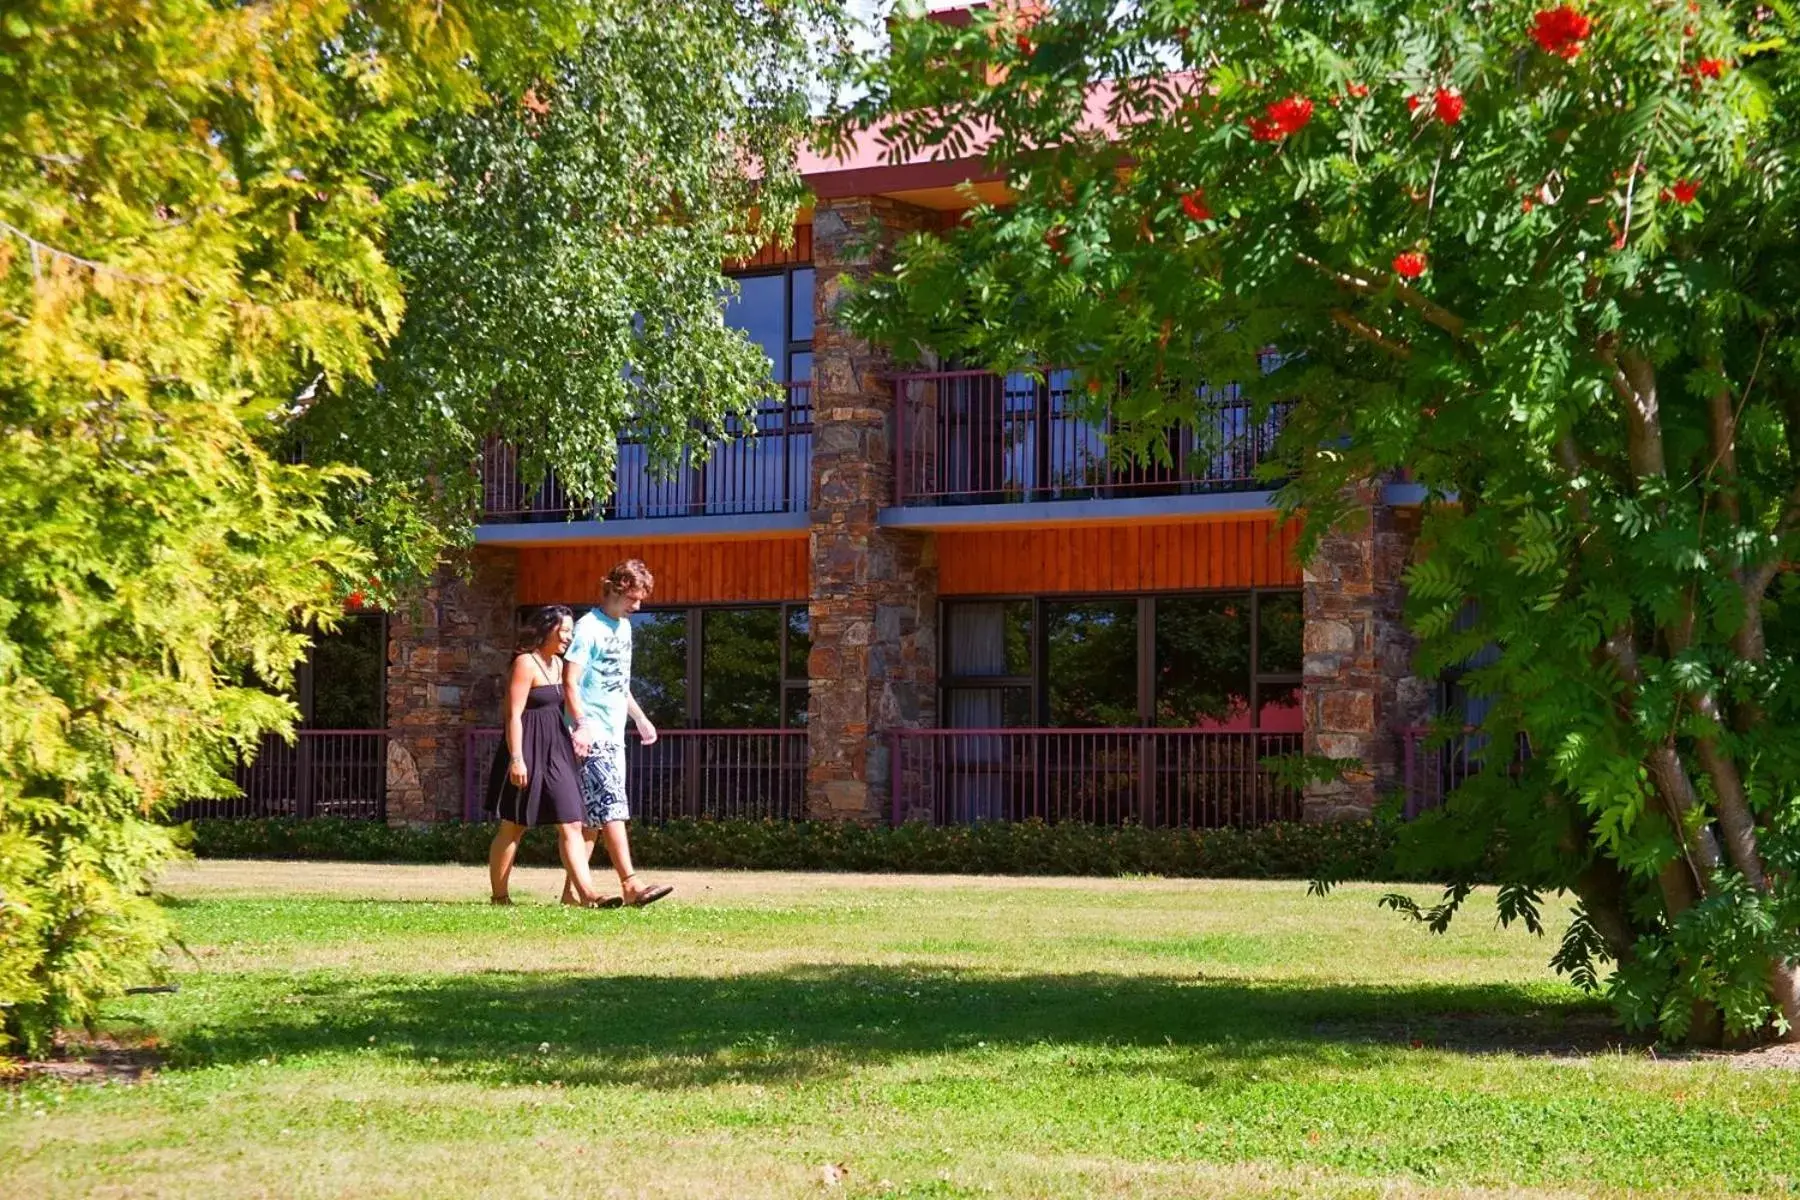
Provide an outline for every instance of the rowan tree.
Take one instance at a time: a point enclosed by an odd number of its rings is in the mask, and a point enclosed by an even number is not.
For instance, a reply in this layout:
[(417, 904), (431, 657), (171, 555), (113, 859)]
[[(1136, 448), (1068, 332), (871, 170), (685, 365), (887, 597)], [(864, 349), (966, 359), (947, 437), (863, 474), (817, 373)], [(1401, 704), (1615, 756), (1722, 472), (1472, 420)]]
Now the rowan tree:
[(1209, 383), (1243, 379), (1260, 403), (1294, 405), (1272, 475), (1313, 534), (1343, 517), (1349, 487), (1406, 473), (1429, 494), (1407, 602), (1422, 674), (1477, 661), (1463, 685), (1486, 698), (1486, 767), (1437, 814), (1404, 830), (1408, 852), (1452, 881), (1443, 904), (1417, 914), (1443, 924), (1484, 871), (1500, 874), (1503, 914), (1535, 925), (1546, 890), (1573, 890), (1578, 913), (1555, 963), (1611, 996), (1626, 1020), (1673, 1038), (1792, 1034), (1800, 1013), (1793, 960), (1800, 941), (1796, 632), (1783, 570), (1800, 548), (1800, 189), (1792, 164), (1800, 85), (1789, 9), (1688, 0), (1550, 4), (1541, 0), (1145, 0), (1134, 6), (1067, 0), (1038, 13), (991, 11), (960, 27), (904, 13), (838, 132), (878, 129), (898, 155), (984, 153), (1004, 167), (1010, 200), (976, 206), (953, 232), (910, 238), (853, 309), (860, 326), (903, 351), (1008, 369), (1071, 363), (1085, 376), (1090, 415), (1112, 414), (1120, 452), (1167, 458), (1170, 425), (1196, 425)]

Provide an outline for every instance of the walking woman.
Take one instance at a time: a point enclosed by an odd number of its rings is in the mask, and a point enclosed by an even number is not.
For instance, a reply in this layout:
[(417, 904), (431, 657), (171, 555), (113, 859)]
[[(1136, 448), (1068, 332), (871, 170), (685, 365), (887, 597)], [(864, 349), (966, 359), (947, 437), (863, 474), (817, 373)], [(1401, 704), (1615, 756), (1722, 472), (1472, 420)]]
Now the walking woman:
[(516, 653), (510, 669), (505, 707), (505, 738), (491, 768), (486, 806), (501, 821), (489, 852), (491, 903), (510, 905), (509, 880), (520, 840), (528, 826), (551, 825), (557, 826), (559, 853), (573, 888), (566, 901), (589, 907), (618, 907), (620, 898), (602, 902), (588, 867), (588, 848), (583, 838), (584, 803), (571, 741), (563, 722), (563, 655), (573, 634), (573, 615), (561, 605), (537, 609), (528, 622), (523, 649)]

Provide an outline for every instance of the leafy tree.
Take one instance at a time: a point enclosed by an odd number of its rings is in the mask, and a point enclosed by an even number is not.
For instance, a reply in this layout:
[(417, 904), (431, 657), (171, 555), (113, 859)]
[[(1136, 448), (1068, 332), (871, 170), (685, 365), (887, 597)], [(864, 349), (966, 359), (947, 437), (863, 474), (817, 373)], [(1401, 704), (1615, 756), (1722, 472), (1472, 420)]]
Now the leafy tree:
[[(1423, 0), (1063, 0), (1037, 19), (1002, 11), (957, 28), (908, 15), (842, 128), (880, 128), (899, 153), (983, 151), (1005, 165), (1015, 201), (980, 207), (950, 236), (912, 239), (855, 309), (861, 326), (901, 347), (1001, 367), (1079, 363), (1092, 407), (1121, 417), (1123, 450), (1167, 459), (1166, 425), (1195, 421), (1205, 382), (1257, 378), (1264, 347), (1282, 349), (1259, 397), (1294, 402), (1280, 469), (1314, 533), (1343, 515), (1349, 486), (1405, 469), (1431, 493), (1408, 602), (1425, 673), (1481, 657), (1462, 683), (1491, 699), (1486, 746), (1530, 745), (1522, 762), (1491, 749), (1488, 768), (1406, 837), (1416, 858), (1459, 879), (1487, 860), (1507, 879), (1502, 911), (1535, 927), (1544, 890), (1573, 889), (1581, 908), (1555, 965), (1610, 993), (1626, 1020), (1673, 1038), (1793, 1033), (1800, 1011), (1795, 975), (1800, 764), (1792, 592), (1781, 583), (1800, 530), (1800, 216), (1792, 153), (1800, 111), (1792, 10), (1691, 0), (1427, 2)], [(1468, 889), (1458, 882), (1428, 918), (1446, 922)]]
[(480, 103), (485, 72), (532, 74), (576, 33), (572, 7), (455, 0), (220, 5), (193, 0), (134, 5), (24, 0), (0, 16), (0, 643), (0, 1044), (42, 1049), (55, 1027), (90, 1018), (100, 1000), (149, 970), (167, 932), (147, 890), (178, 839), (154, 817), (181, 797), (229, 794), (222, 768), (295, 715), (285, 689), (312, 628), (330, 628), (368, 555), (326, 517), (333, 492), (355, 482), (343, 469), (298, 466), (271, 452), (280, 410), (316, 375), (335, 387), (366, 376), (403, 314), (401, 274), (383, 257), (382, 237), (397, 200), (381, 181), (404, 177), (419, 120)]
[(370, 380), (320, 392), (301, 424), (311, 460), (354, 463), (369, 475), (363, 487), (342, 494), (342, 511), (374, 544), (382, 560), (381, 591), (430, 571), (445, 543), (466, 539), (477, 498), (473, 464), (486, 437), (500, 435), (519, 449), (522, 480), (534, 487), (552, 467), (572, 504), (585, 507), (610, 492), (618, 435), (627, 428), (647, 440), (653, 466), (673, 466), (685, 445), (698, 452), (775, 391), (765, 354), (724, 320), (725, 266), (789, 236), (804, 195), (795, 152), (814, 129), (814, 99), (832, 88), (842, 69), (842, 27), (835, 0), (745, 4), (737, 0), (692, 0), (656, 5), (610, 0), (594, 5), (580, 41), (535, 78), (491, 83), (502, 102), (429, 122), (415, 189), (401, 199), (389, 255), (407, 284), (408, 308), (398, 334)]

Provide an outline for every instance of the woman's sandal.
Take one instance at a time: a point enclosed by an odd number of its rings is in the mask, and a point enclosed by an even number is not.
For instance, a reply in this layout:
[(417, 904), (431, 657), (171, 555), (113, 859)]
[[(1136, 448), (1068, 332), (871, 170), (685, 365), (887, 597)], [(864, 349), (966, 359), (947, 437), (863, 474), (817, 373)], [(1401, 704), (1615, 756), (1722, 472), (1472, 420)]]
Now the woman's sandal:
[[(632, 907), (645, 907), (671, 894), (674, 889), (672, 885), (656, 885), (642, 892), (634, 899), (627, 902)], [(636, 877), (635, 871), (632, 875), (626, 877), (626, 882)]]

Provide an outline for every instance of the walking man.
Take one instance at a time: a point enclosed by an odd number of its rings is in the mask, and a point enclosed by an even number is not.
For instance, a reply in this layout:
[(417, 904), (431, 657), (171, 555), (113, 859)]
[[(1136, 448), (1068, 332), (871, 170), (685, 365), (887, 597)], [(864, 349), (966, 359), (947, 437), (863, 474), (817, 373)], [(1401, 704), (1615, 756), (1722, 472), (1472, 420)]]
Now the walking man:
[[(644, 562), (632, 558), (613, 567), (603, 580), (601, 605), (576, 621), (573, 638), (564, 656), (563, 695), (568, 718), (574, 723), (575, 751), (581, 758), (580, 782), (584, 806), (584, 839), (590, 860), (596, 838), (601, 838), (620, 881), (623, 903), (641, 908), (671, 894), (672, 886), (650, 886), (639, 883), (631, 858), (626, 829), (629, 812), (626, 791), (625, 725), (628, 716), (635, 724), (641, 741), (645, 746), (655, 743), (659, 734), (630, 693), (632, 644), (630, 617), (650, 595), (655, 582)], [(565, 894), (575, 885), (566, 878)]]

